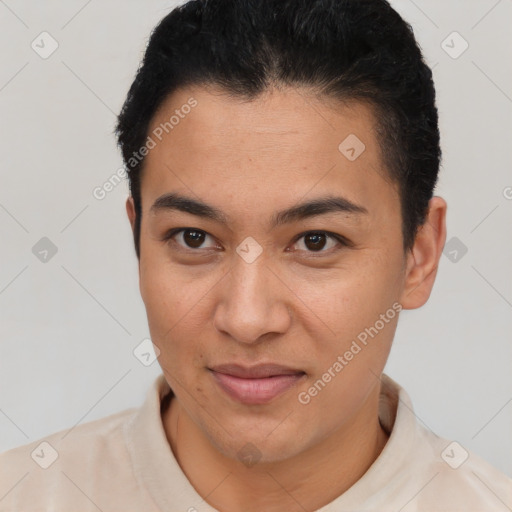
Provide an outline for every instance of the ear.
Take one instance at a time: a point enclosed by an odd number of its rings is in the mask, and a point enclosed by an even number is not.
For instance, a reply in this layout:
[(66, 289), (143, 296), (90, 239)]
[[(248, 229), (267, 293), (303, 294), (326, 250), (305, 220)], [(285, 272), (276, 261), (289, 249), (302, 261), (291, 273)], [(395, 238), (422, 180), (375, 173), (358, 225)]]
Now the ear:
[(130, 223), (133, 235), (135, 227), (135, 221), (136, 215), (133, 197), (130, 195), (127, 199), (126, 204), (126, 209), (127, 213)]
[[(133, 239), (134, 241), (135, 248), (136, 250), (135, 236), (135, 232), (136, 212), (133, 197), (129, 196), (126, 202), (126, 209), (129, 221), (131, 226)], [(138, 261), (139, 259), (139, 265), (140, 263), (140, 258), (138, 254), (137, 257)], [(139, 276), (140, 274), (140, 265), (139, 266)]]
[(418, 308), (425, 304), (431, 293), (437, 272), (439, 262), (446, 239), (446, 216), (447, 204), (443, 198), (435, 196), (429, 202), (428, 214), (425, 222), (418, 230), (414, 244), (407, 256), (404, 287), (400, 301), (404, 309), (413, 309)]

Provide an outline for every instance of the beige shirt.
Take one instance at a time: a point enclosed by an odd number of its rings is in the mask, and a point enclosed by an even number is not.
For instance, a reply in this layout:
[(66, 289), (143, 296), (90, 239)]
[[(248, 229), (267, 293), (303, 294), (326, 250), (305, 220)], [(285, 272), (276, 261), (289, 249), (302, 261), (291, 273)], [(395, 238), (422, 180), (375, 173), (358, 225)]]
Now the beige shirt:
[[(160, 413), (161, 399), (171, 391), (162, 373), (154, 382), (143, 405), (48, 436), (0, 455), (0, 511), (93, 512), (215, 512), (195, 490), (176, 461), (165, 434)], [(466, 512), (512, 511), (512, 480), (458, 444), (438, 437), (419, 423), (414, 415), (410, 399), (406, 392), (388, 376), (383, 375), (380, 408), (380, 422), (391, 435), (380, 455), (360, 480), (345, 492), (318, 512), (364, 511), (393, 512), (433, 511)]]

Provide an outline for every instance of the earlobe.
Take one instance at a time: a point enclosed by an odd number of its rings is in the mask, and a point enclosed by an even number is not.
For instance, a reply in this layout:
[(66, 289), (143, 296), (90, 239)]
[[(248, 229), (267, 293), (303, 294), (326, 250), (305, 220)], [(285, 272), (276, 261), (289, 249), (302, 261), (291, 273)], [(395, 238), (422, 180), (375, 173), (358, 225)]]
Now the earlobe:
[(407, 261), (404, 286), (400, 302), (405, 310), (418, 308), (425, 304), (431, 293), (434, 284), (438, 266), (446, 238), (446, 214), (447, 206), (445, 201), (440, 197), (435, 196), (430, 200), (428, 214), (425, 222), (419, 229), (413, 246), (407, 256)]

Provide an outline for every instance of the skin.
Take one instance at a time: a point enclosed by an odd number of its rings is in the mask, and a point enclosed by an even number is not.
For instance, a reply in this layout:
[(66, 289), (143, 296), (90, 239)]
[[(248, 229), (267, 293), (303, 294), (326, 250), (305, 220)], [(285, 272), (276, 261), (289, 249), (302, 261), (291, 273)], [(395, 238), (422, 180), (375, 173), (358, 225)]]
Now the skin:
[[(139, 270), (141, 294), (145, 304), (153, 343), (160, 349), (159, 363), (175, 395), (162, 415), (165, 432), (179, 465), (200, 495), (218, 511), (312, 511), (329, 503), (360, 479), (382, 450), (388, 437), (378, 422), (379, 381), (390, 350), (398, 318), (398, 314), (306, 405), (299, 402), (298, 394), (309, 389), (349, 348), (357, 335), (373, 324), (395, 303), (408, 310), (422, 306), (430, 296), (445, 238), (446, 202), (440, 197), (431, 198), (428, 218), (410, 251), (403, 251), (399, 197), (396, 185), (388, 179), (375, 136), (372, 108), (362, 103), (342, 104), (320, 99), (299, 89), (274, 89), (250, 102), (232, 98), (211, 87), (194, 87), (172, 93), (154, 116), (148, 133), (165, 121), (193, 95), (198, 104), (146, 157), (142, 181), (142, 215)], [(265, 405), (247, 405), (236, 402), (217, 386), (208, 367), (234, 362), (246, 365), (274, 362), (307, 372), (298, 384)], [(367, 214), (332, 212), (270, 228), (271, 215), (302, 202), (328, 195), (342, 196), (366, 209)], [(212, 205), (226, 215), (227, 225), (176, 210), (150, 210), (156, 199), (172, 191)], [(337, 148), (349, 134), (355, 134), (367, 147), (355, 161), (349, 161)], [(327, 236), (319, 252), (300, 235), (306, 231), (330, 231), (350, 240), (348, 247)], [(194, 228), (206, 234), (202, 245), (190, 247), (181, 232), (165, 242), (164, 235), (172, 228)], [(256, 240), (263, 252), (249, 264), (235, 250), (248, 235)], [(251, 442), (261, 457), (255, 465), (245, 465), (236, 453)], [(131, 197), (125, 206), (133, 229), (135, 215)]]

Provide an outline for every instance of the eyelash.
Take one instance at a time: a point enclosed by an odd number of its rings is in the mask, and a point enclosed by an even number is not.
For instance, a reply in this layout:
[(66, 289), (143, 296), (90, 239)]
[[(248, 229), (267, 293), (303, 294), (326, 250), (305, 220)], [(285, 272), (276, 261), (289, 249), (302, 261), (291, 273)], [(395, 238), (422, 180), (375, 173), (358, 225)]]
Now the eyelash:
[[(345, 247), (352, 247), (353, 245), (349, 240), (342, 236), (332, 232), (323, 230), (310, 230), (301, 233), (294, 238), (292, 245), (296, 244), (300, 239), (308, 235), (315, 234), (322, 234), (334, 239), (342, 246), (337, 248), (335, 247), (327, 250), (311, 251), (304, 251), (315, 257), (316, 255), (331, 254), (333, 250), (339, 250)], [(212, 235), (203, 230), (189, 227), (187, 228), (176, 228), (172, 229), (165, 234), (162, 240), (168, 244), (173, 242), (179, 245), (174, 239), (173, 241), (174, 236), (180, 233), (188, 231), (197, 231), (211, 237)], [(195, 248), (179, 246), (181, 249), (187, 252), (199, 252), (202, 248)]]

